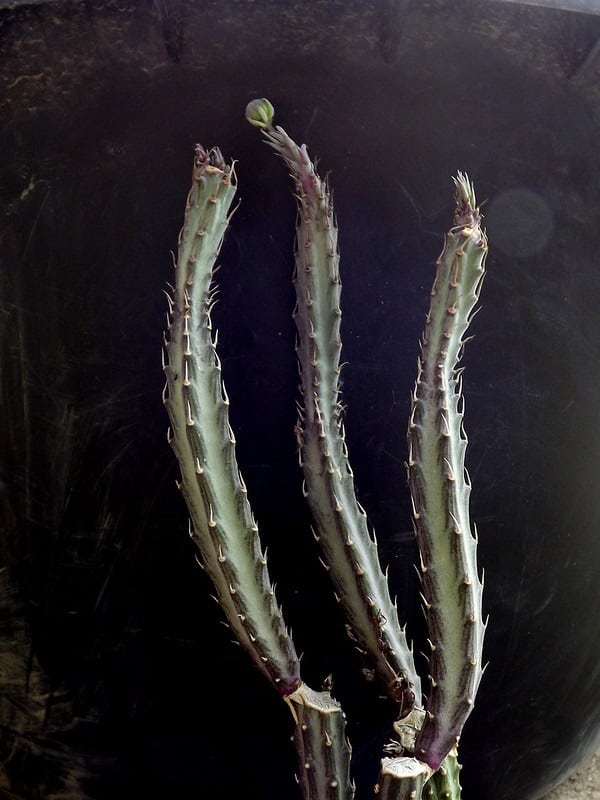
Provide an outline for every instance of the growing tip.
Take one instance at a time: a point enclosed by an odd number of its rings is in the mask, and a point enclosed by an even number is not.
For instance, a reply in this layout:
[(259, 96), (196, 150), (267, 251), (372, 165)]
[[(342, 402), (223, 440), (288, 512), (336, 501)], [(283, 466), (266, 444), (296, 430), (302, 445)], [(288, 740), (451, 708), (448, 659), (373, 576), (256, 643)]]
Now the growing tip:
[(207, 150), (200, 144), (195, 144), (195, 150), (194, 165), (196, 169), (213, 168), (217, 170), (224, 171), (226, 167), (225, 161), (219, 147), (214, 147)]
[(274, 107), (268, 99), (261, 98), (250, 101), (247, 105), (245, 115), (247, 120), (254, 126), (264, 129), (270, 126), (274, 117)]
[(456, 204), (455, 221), (456, 225), (461, 226), (467, 226), (473, 228), (477, 227), (481, 221), (481, 217), (477, 206), (474, 187), (467, 174), (459, 171), (453, 179), (455, 187), (455, 200)]

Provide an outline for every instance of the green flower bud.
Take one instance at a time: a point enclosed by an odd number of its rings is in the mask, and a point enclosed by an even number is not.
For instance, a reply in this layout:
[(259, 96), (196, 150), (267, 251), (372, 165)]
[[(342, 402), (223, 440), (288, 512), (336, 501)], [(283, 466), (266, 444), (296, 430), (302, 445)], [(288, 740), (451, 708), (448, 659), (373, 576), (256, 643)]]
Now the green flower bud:
[(269, 100), (265, 98), (261, 98), (249, 102), (246, 108), (246, 119), (254, 126), (264, 129), (270, 126), (274, 117), (274, 109)]

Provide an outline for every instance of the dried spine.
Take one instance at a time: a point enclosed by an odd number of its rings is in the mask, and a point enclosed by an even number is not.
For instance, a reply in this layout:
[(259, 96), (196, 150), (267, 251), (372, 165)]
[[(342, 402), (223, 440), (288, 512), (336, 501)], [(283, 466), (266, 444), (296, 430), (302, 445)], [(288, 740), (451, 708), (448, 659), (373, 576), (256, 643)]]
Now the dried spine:
[(471, 711), (482, 672), (482, 649), (485, 627), (482, 618), (482, 585), (476, 563), (476, 535), (471, 528), (469, 509), (470, 483), (465, 467), (466, 437), (463, 428), (463, 405), (459, 364), (464, 342), (482, 284), (487, 247), (486, 237), (481, 228), (473, 187), (466, 176), (460, 173), (456, 179), (456, 203), (455, 224), (446, 237), (444, 249), (438, 261), (421, 348), (422, 352), (413, 398), (408, 433), (408, 474), (414, 514), (414, 524), (420, 551), (425, 610), (432, 648), (429, 661), (431, 683), (424, 724), (417, 736), (415, 755), (437, 770), (445, 757), (456, 744), (465, 721)]
[(347, 619), (349, 632), (360, 650), (369, 658), (390, 694), (399, 702), (401, 716), (409, 713), (415, 703), (420, 704), (420, 682), (415, 669), (413, 655), (399, 622), (396, 607), (390, 597), (386, 578), (379, 564), (376, 544), (369, 532), (366, 513), (357, 500), (344, 435), (342, 412), (339, 396), (341, 339), (340, 334), (341, 309), (340, 304), (341, 287), (337, 230), (329, 188), (317, 173), (305, 146), (298, 146), (281, 127), (272, 125), (273, 107), (264, 99), (249, 103), (246, 114), (248, 121), (262, 129), (267, 141), (283, 159), (294, 181), (297, 211), (294, 283), (297, 301), (294, 316), (298, 332), (297, 349), (303, 403), (297, 428), (301, 464), (305, 480), (305, 492), (315, 523), (317, 537), (323, 550), (326, 566)]

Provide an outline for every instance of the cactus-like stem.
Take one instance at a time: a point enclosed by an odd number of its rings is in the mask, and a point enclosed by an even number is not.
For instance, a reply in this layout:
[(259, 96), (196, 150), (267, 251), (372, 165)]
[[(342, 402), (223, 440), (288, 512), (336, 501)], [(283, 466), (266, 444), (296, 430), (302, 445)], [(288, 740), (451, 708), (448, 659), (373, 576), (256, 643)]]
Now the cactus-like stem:
[(461, 796), (460, 775), (461, 766), (458, 762), (457, 749), (453, 748), (445, 759), (439, 770), (434, 774), (424, 787), (421, 796), (423, 800), (460, 800)]
[(211, 309), (213, 302), (213, 269), (229, 220), (230, 208), (235, 192), (235, 174), (216, 148), (208, 152), (198, 145), (194, 164), (193, 183), (187, 199), (184, 224), (180, 234), (173, 295), (169, 299), (168, 331), (164, 369), (167, 383), (164, 400), (171, 422), (169, 438), (181, 468), (181, 489), (191, 517), (191, 534), (201, 554), (203, 566), (213, 581), (218, 599), (236, 638), (250, 654), (257, 667), (270, 679), (283, 696), (292, 693), (300, 684), (298, 657), (286, 628), (271, 585), (255, 522), (235, 456), (235, 438), (229, 423), (228, 400), (221, 378), (221, 369), (211, 325)]
[(425, 785), (432, 773), (427, 764), (412, 757), (382, 758), (379, 777), (375, 789), (378, 800), (420, 800)]
[(304, 683), (297, 690), (286, 698), (296, 720), (294, 739), (298, 755), (299, 767), (298, 780), (304, 797), (317, 798), (321, 800), (352, 800), (354, 793), (354, 786), (350, 776), (349, 766), (351, 749), (345, 734), (345, 717), (339, 704), (331, 698), (330, 692), (317, 692), (311, 689)]
[(431, 645), (430, 666), (431, 685), (424, 724), (417, 736), (415, 755), (437, 770), (445, 757), (456, 744), (465, 721), (471, 711), (482, 672), (482, 649), (485, 627), (482, 617), (482, 586), (476, 562), (476, 533), (472, 531), (469, 515), (470, 482), (465, 469), (466, 437), (463, 428), (463, 404), (459, 363), (466, 334), (482, 284), (487, 247), (486, 237), (481, 228), (473, 188), (467, 177), (459, 173), (456, 179), (456, 203), (455, 224), (446, 237), (444, 249), (438, 260), (422, 344), (422, 352), (413, 399), (408, 432), (408, 472), (415, 528), (420, 552), (424, 601)]
[(400, 704), (400, 716), (408, 714), (415, 703), (420, 703), (420, 682), (415, 670), (413, 655), (399, 622), (395, 604), (390, 597), (386, 578), (379, 564), (376, 544), (369, 532), (366, 514), (356, 498), (353, 475), (344, 438), (342, 411), (339, 397), (341, 294), (337, 229), (328, 184), (319, 177), (304, 145), (299, 147), (281, 127), (272, 126), (273, 106), (263, 98), (247, 105), (246, 116), (250, 122), (263, 130), (266, 140), (283, 159), (294, 181), (297, 213), (294, 284), (296, 293), (294, 316), (298, 332), (297, 348), (303, 405), (297, 427), (300, 458), (305, 480), (305, 493), (315, 522), (316, 536), (322, 547), (326, 566), (348, 621), (348, 632), (375, 667), (388, 691)]
[(316, 693), (301, 682), (298, 658), (277, 603), (258, 536), (258, 531), (235, 456), (235, 440), (228, 418), (229, 401), (222, 382), (220, 364), (211, 325), (214, 265), (229, 221), (235, 185), (233, 168), (225, 163), (218, 149), (207, 151), (197, 145), (193, 174), (193, 183), (187, 199), (184, 224), (180, 235), (174, 287), (169, 298), (168, 331), (165, 341), (164, 369), (167, 382), (164, 399), (171, 423), (169, 439), (181, 467), (181, 489), (191, 517), (190, 533), (200, 552), (205, 570), (213, 581), (219, 601), (236, 638), (290, 706), (296, 724), (295, 741), (302, 775), (300, 782), (304, 800), (351, 800), (354, 791), (349, 777), (350, 749), (345, 736), (345, 720), (340, 708), (327, 692)]

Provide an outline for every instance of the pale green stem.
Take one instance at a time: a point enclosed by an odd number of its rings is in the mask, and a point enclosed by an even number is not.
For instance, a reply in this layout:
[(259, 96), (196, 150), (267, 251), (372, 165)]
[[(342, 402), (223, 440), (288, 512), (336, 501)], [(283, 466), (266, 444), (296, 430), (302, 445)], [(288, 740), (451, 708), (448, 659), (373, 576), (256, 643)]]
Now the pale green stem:
[(472, 709), (482, 673), (482, 649), (485, 627), (482, 618), (482, 585), (477, 568), (475, 531), (471, 527), (469, 512), (470, 481), (465, 469), (466, 437), (463, 428), (463, 404), (459, 363), (467, 329), (471, 320), (483, 280), (487, 241), (481, 226), (473, 189), (467, 177), (459, 173), (456, 181), (456, 205), (455, 224), (446, 237), (444, 249), (438, 261), (422, 345), (422, 352), (414, 394), (408, 432), (408, 469), (415, 529), (420, 552), (424, 602), (431, 646), (430, 665), (431, 683), (424, 724), (417, 736), (415, 755), (437, 770), (445, 757), (456, 744), (464, 723)]
[(317, 173), (304, 145), (300, 148), (282, 128), (271, 126), (273, 110), (267, 100), (257, 100), (247, 106), (247, 119), (262, 129), (268, 142), (283, 159), (294, 181), (297, 211), (294, 283), (297, 301), (294, 316), (298, 332), (297, 352), (300, 371), (303, 404), (297, 429), (301, 464), (305, 480), (305, 493), (315, 522), (316, 536), (322, 548), (325, 564), (346, 617), (349, 635), (374, 666), (388, 692), (399, 704), (401, 717), (421, 701), (420, 682), (408, 644), (378, 558), (376, 542), (370, 534), (366, 514), (356, 497), (353, 475), (344, 438), (342, 411), (339, 397), (341, 294), (337, 230), (329, 188)]
[[(210, 317), (214, 294), (213, 281), (215, 263), (230, 217), (230, 208), (235, 192), (234, 172), (216, 148), (208, 152), (197, 145), (192, 187), (188, 196), (183, 227), (180, 234), (174, 287), (169, 298), (168, 331), (165, 341), (164, 369), (167, 382), (164, 399), (171, 423), (169, 438), (181, 468), (181, 490), (191, 518), (190, 533), (200, 552), (203, 566), (214, 583), (217, 597), (235, 637), (289, 705), (294, 717), (300, 774), (299, 779), (305, 800), (351, 800), (354, 790), (349, 778), (350, 750), (344, 735), (344, 718), (338, 705), (327, 692), (315, 693), (301, 682), (298, 657), (277, 603), (258, 536), (258, 531), (235, 456), (235, 438), (229, 422), (229, 402), (223, 383)], [(315, 773), (328, 775), (330, 785), (327, 793), (321, 791), (321, 785), (304, 780), (307, 762)]]

